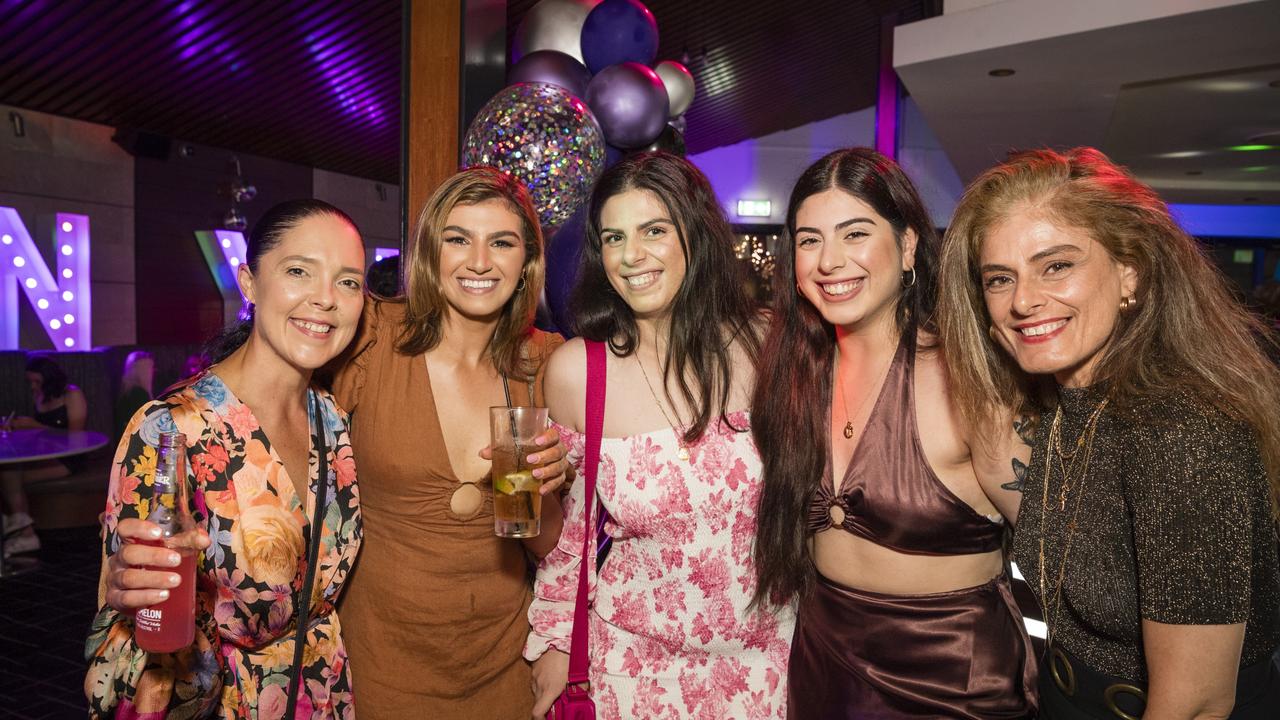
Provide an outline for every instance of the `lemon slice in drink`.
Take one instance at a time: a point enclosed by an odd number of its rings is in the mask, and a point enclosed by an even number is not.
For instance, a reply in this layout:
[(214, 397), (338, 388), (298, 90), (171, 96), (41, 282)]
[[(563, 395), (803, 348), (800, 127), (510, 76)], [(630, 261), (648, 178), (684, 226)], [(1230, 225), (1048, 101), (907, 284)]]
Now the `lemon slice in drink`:
[(540, 482), (532, 476), (532, 470), (523, 470), (515, 472), (508, 473), (494, 480), (494, 491), (511, 496), (517, 492), (529, 492), (536, 491), (540, 486)]

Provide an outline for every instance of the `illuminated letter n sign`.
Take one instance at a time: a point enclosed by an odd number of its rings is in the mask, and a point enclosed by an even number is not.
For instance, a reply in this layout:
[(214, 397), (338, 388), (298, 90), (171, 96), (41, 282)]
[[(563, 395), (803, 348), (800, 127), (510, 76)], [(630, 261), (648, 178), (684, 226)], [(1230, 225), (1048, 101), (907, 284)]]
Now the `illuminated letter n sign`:
[(89, 350), (91, 341), (89, 240), (89, 218), (85, 215), (57, 213), (55, 228), (56, 275), (49, 269), (15, 209), (0, 206), (0, 349), (18, 349), (18, 289), (25, 293), (44, 329), (58, 350)]

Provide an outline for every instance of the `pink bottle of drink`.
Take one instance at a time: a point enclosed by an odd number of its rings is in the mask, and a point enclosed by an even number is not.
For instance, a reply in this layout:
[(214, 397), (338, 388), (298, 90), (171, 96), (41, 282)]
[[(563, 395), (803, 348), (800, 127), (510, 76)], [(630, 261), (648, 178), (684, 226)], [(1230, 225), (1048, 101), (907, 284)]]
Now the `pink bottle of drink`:
[[(195, 552), (179, 550), (182, 559), (177, 567), (151, 567), (147, 569), (180, 574), (180, 585), (169, 589), (169, 597), (158, 604), (138, 610), (135, 615), (135, 638), (138, 646), (147, 652), (171, 653), (190, 646), (194, 638), (195, 612)], [(162, 539), (148, 544), (167, 547), (172, 537), (194, 528), (194, 521), (190, 515), (185, 456), (185, 435), (175, 432), (160, 434), (154, 477), (152, 509), (146, 520), (160, 526), (163, 532)]]

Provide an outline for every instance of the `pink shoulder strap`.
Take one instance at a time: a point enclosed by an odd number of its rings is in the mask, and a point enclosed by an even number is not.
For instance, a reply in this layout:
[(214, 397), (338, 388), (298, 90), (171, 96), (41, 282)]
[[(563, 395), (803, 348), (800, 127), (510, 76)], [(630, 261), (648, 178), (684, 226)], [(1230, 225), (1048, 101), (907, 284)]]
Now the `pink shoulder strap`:
[(587, 363), (586, 409), (586, 442), (583, 465), (585, 478), (584, 511), (584, 536), (573, 625), (568, 680), (569, 685), (588, 682), (589, 659), (588, 654), (588, 580), (591, 561), (591, 548), (596, 536), (591, 521), (592, 510), (595, 506), (595, 490), (603, 429), (606, 373), (606, 348), (602, 342), (586, 341)]

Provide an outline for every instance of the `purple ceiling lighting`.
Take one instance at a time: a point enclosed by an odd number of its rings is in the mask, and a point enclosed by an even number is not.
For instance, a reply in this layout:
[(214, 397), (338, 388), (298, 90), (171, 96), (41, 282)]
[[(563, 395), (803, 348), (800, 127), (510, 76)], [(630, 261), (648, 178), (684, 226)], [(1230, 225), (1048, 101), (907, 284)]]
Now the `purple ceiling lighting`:
[(389, 115), (379, 102), (372, 83), (368, 78), (371, 63), (365, 53), (335, 33), (323, 31), (306, 35), (307, 48), (341, 107), (345, 112), (375, 126), (385, 125)]

